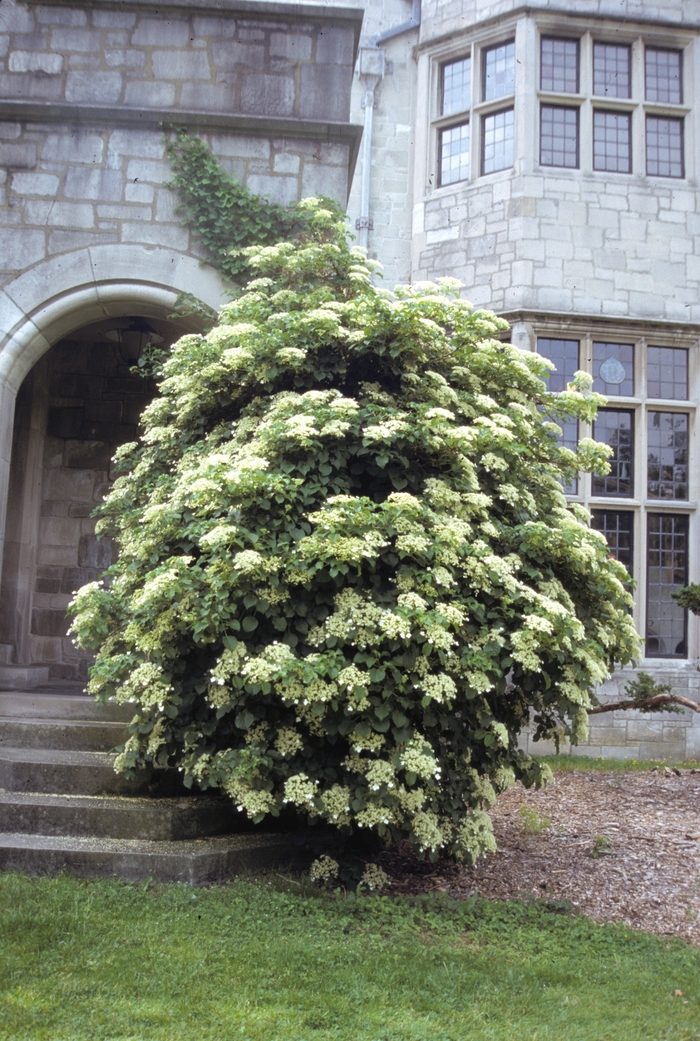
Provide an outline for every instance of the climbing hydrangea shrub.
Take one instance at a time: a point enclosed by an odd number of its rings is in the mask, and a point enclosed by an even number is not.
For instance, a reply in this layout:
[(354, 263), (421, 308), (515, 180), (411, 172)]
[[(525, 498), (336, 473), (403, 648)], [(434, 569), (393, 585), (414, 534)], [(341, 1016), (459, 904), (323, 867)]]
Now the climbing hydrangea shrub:
[(247, 260), (257, 276), (207, 335), (187, 335), (177, 343), (159, 375), (160, 394), (144, 412), (141, 440), (119, 451), (121, 474), (101, 509), (100, 531), (116, 540), (120, 554), (103, 581), (84, 586), (73, 599), (73, 631), (82, 646), (97, 651), (89, 692), (135, 705), (135, 715), (118, 768), (179, 766), (189, 784), (220, 787), (256, 823), (288, 806), (304, 816), (345, 830), (372, 829), (388, 842), (407, 838), (429, 858), (445, 854), (470, 862), (494, 846), (487, 809), (516, 778), (535, 786), (545, 781), (545, 769), (518, 748), (518, 736), (532, 716), (538, 737), (582, 734), (593, 686), (637, 651), (625, 568), (609, 558), (604, 538), (590, 529), (586, 512), (566, 503), (561, 484), (580, 470), (606, 470), (606, 447), (583, 440), (577, 454), (557, 444), (558, 419), (592, 420), (599, 400), (582, 374), (563, 395), (546, 391), (550, 362), (495, 338), (506, 323), (460, 299), (454, 281), (382, 291), (373, 285), (371, 262), (347, 243), (343, 221), (313, 199), (304, 203), (307, 229), (300, 241), (248, 249)]

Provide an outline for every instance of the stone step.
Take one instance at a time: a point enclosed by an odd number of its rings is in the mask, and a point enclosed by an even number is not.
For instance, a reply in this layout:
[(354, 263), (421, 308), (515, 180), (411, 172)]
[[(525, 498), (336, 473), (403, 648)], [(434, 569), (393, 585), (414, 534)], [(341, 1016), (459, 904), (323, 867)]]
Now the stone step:
[(7, 746), (21, 748), (99, 751), (108, 752), (125, 742), (127, 735), (124, 724), (119, 722), (106, 722), (58, 719), (23, 719), (0, 716), (0, 748)]
[[(141, 779), (129, 780), (113, 771), (115, 756), (109, 753), (90, 751), (79, 751), (2, 747), (0, 751), (0, 788), (12, 791), (39, 792), (76, 795), (137, 794), (145, 792), (151, 781), (150, 775), (144, 775)], [(165, 787), (159, 777), (160, 787)]]
[(11, 664), (13, 651), (14, 649), (12, 644), (0, 643), (0, 664)]
[(49, 667), (39, 666), (24, 666), (8, 664), (0, 664), (0, 690), (32, 689), (48, 683), (49, 675)]
[(99, 703), (93, 698), (77, 692), (75, 688), (68, 688), (68, 693), (59, 689), (54, 692), (49, 688), (36, 691), (14, 691), (10, 693), (0, 693), (0, 716), (5, 718), (67, 720), (110, 722), (121, 722), (128, 725), (134, 714), (134, 705), (119, 705), (115, 702)]
[(125, 881), (138, 882), (151, 878), (163, 881), (175, 881), (198, 885), (224, 880), (241, 873), (277, 864), (282, 865), (292, 861), (290, 837), (280, 834), (249, 834), (176, 842), (38, 835), (12, 832), (0, 834), (0, 870), (21, 872), (29, 874), (55, 874), (63, 872), (87, 878), (117, 876)]
[(178, 798), (152, 798), (117, 796), (102, 797), (7, 791), (0, 789), (0, 832), (25, 833), (58, 836), (69, 836), (168, 841), (199, 838), (230, 833), (241, 826), (240, 817), (230, 799), (205, 796), (190, 796)]

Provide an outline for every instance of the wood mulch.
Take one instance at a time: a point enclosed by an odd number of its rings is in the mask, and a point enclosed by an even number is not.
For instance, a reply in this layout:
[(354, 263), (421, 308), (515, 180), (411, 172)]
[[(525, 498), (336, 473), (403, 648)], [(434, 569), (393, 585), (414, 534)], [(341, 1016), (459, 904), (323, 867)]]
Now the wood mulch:
[(445, 862), (426, 864), (399, 852), (383, 854), (380, 861), (392, 878), (391, 892), (411, 893), (442, 891), (461, 898), (477, 893), (485, 897), (510, 899), (535, 898), (569, 902), (575, 909), (597, 920), (623, 923), (658, 934), (679, 936), (700, 946), (700, 771), (664, 769), (653, 772), (603, 773), (560, 773), (541, 791), (527, 791), (519, 784), (502, 795), (491, 814), (499, 852), (482, 859), (474, 869), (459, 868)]

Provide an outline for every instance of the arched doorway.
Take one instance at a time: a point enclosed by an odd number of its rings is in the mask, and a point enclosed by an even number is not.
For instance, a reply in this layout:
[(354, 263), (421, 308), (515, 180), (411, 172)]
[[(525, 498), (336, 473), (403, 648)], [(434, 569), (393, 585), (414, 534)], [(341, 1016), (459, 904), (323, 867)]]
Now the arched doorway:
[(155, 384), (138, 371), (138, 357), (149, 340), (168, 346), (185, 330), (171, 321), (134, 314), (92, 322), (62, 338), (36, 362), (19, 389), (14, 420), (0, 604), (0, 646), (4, 660), (4, 685), (21, 687), (56, 681), (85, 681), (88, 660), (67, 635), (66, 609), (74, 591), (86, 582), (94, 581), (112, 561), (113, 548), (108, 540), (97, 539), (92, 512), (108, 491), (114, 478), (112, 461), (118, 446), (137, 438), (139, 416), (155, 393)]

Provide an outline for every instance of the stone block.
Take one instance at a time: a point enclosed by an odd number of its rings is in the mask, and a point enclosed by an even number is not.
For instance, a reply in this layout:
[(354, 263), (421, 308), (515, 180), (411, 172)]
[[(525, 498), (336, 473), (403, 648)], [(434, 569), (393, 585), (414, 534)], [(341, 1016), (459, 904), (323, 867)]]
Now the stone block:
[(116, 550), (112, 542), (107, 539), (98, 539), (93, 535), (83, 535), (80, 539), (78, 549), (78, 563), (80, 568), (92, 568), (102, 571), (112, 564)]
[(301, 160), (298, 155), (287, 153), (279, 153), (274, 156), (273, 168), (275, 173), (290, 174), (298, 174)]
[[(294, 79), (287, 76), (255, 73), (245, 76), (241, 89), (241, 109), (245, 113), (283, 116), (292, 115), (295, 97)], [(309, 68), (305, 66), (301, 75)]]
[[(82, 503), (68, 503), (67, 516), (72, 518), (83, 519), (90, 516), (94, 507), (93, 504)], [(97, 501), (93, 494), (93, 502)]]
[(8, 67), (10, 72), (29, 73), (40, 73), (46, 75), (58, 75), (63, 71), (63, 55), (55, 53), (20, 51), (12, 51), (9, 56)]
[(289, 177), (270, 175), (252, 175), (247, 179), (246, 186), (255, 194), (268, 197), (274, 203), (287, 204), (297, 199), (298, 187), (298, 180), (294, 177)]
[(19, 194), (27, 195), (54, 196), (58, 188), (59, 183), (59, 179), (56, 175), (39, 173), (30, 173), (17, 173), (13, 175), (11, 183), (12, 190)]
[(301, 71), (301, 86), (299, 104), (299, 114), (305, 118), (334, 121), (348, 121), (350, 114), (350, 98), (349, 91), (338, 90), (338, 79), (346, 70), (349, 81), (350, 69), (343, 70), (331, 65), (303, 65)]
[(145, 62), (145, 52), (132, 49), (114, 49), (104, 51), (104, 58), (107, 65), (113, 68), (140, 68), (144, 66)]
[(117, 201), (122, 198), (123, 178), (121, 171), (101, 168), (79, 167), (71, 167), (67, 169), (63, 195), (70, 199), (78, 199), (108, 201)]
[[(337, 199), (344, 207), (347, 194), (347, 168), (331, 167), (320, 164), (306, 162), (304, 165), (302, 177), (301, 196), (306, 197), (321, 194)], [(402, 248), (404, 252), (406, 248), (404, 244)]]
[(94, 211), (92, 206), (88, 204), (56, 201), (51, 206), (46, 222), (51, 226), (61, 226), (71, 228), (86, 229), (94, 227)]
[(664, 730), (663, 723), (650, 720), (635, 719), (631, 718), (627, 723), (626, 731), (628, 740), (638, 742), (655, 742), (664, 740)]
[(171, 171), (168, 163), (149, 160), (133, 159), (129, 161), (127, 168), (127, 179), (132, 182), (150, 182), (160, 185), (170, 177)]
[(104, 141), (100, 135), (83, 130), (79, 127), (63, 134), (48, 134), (44, 142), (41, 151), (42, 159), (51, 161), (77, 163), (99, 163), (103, 155)]
[(117, 234), (107, 234), (101, 231), (93, 232), (85, 231), (81, 232), (71, 231), (52, 231), (49, 236), (48, 252), (51, 254), (64, 253), (95, 245), (113, 243), (117, 241)]
[(212, 57), (215, 65), (222, 68), (231, 68), (237, 65), (247, 66), (254, 70), (261, 70), (265, 64), (265, 50), (263, 46), (234, 42), (223, 42), (214, 40), (211, 47)]
[(181, 92), (181, 106), (186, 109), (209, 111), (223, 111), (230, 112), (233, 108), (233, 89), (228, 85), (216, 85), (209, 83), (196, 82), (183, 84)]
[(163, 159), (165, 152), (165, 144), (160, 132), (133, 128), (116, 130), (110, 134), (108, 144), (108, 151), (117, 155), (125, 155), (137, 157), (143, 159)]
[(316, 60), (320, 63), (351, 66), (353, 62), (354, 36), (352, 28), (334, 27), (325, 27), (319, 31), (316, 43)]
[(40, 260), (45, 256), (47, 250), (44, 230), (8, 227), (0, 229), (0, 269), (14, 271), (20, 270)]
[[(54, 594), (60, 592), (61, 582), (60, 577), (43, 578), (37, 576), (35, 583), (35, 592), (40, 593)], [(61, 574), (59, 569), (54, 569), (57, 571)]]
[(122, 76), (119, 72), (74, 71), (67, 74), (66, 81), (66, 88), (65, 92), (66, 100), (70, 102), (82, 102), (106, 105), (119, 101), (122, 93)]
[(95, 480), (95, 475), (93, 471), (74, 468), (56, 468), (49, 471), (45, 494), (51, 499), (91, 502)]
[(208, 58), (206, 52), (190, 50), (179, 51), (155, 50), (152, 55), (152, 62), (153, 74), (160, 79), (173, 80), (210, 80), (210, 71)]
[(68, 28), (55, 28), (51, 35), (50, 47), (52, 51), (75, 52), (98, 52), (101, 47), (101, 34), (99, 30)]
[(175, 86), (171, 83), (166, 83), (149, 80), (139, 80), (127, 83), (125, 94), (125, 101), (126, 105), (149, 107), (171, 107), (175, 101)]
[(290, 32), (283, 33), (272, 33), (270, 37), (269, 52), (272, 57), (285, 58), (294, 61), (307, 61), (311, 58), (312, 46), (312, 39), (310, 35)]
[(65, 546), (57, 546), (41, 544), (37, 547), (37, 563), (41, 565), (70, 566), (75, 566), (78, 562), (78, 549), (77, 544)]
[(59, 407), (49, 409), (47, 427), (47, 432), (50, 437), (59, 438), (75, 438), (80, 434), (83, 417), (83, 408), (63, 408)]
[(33, 169), (36, 165), (37, 156), (35, 143), (2, 143), (0, 146), (0, 166), (8, 167), (18, 169)]
[(135, 183), (128, 183), (125, 188), (125, 198), (127, 202), (144, 203), (150, 203), (154, 200), (155, 190), (151, 185)]
[(76, 543), (79, 530), (78, 521), (65, 517), (48, 517), (39, 519), (39, 541), (41, 545), (66, 546), (72, 546)]
[(67, 568), (63, 570), (60, 585), (60, 592), (66, 594), (73, 595), (82, 586), (90, 582), (94, 582), (99, 578), (101, 573), (99, 569), (83, 568)]
[(59, 611), (43, 609), (33, 609), (32, 616), (31, 632), (36, 635), (50, 637), (62, 637), (66, 635), (70, 623), (64, 611)]
[(98, 218), (110, 220), (122, 220), (126, 219), (147, 221), (151, 219), (151, 207), (142, 205), (100, 205), (96, 206)]
[(140, 20), (132, 35), (131, 40), (133, 45), (142, 45), (164, 47), (184, 48), (188, 45), (190, 36), (190, 28), (187, 20), (170, 19), (166, 17), (152, 18), (145, 17)]
[(270, 154), (270, 141), (264, 138), (246, 138), (234, 135), (211, 135), (211, 150), (217, 157), (224, 156), (233, 156), (241, 158), (267, 159)]
[(113, 423), (117, 423), (121, 422), (122, 416), (122, 405), (121, 401), (115, 400), (112, 401), (96, 399), (86, 401), (84, 413), (86, 421), (93, 421)]
[(153, 225), (131, 222), (124, 222), (121, 231), (121, 237), (123, 242), (141, 243), (164, 246), (170, 248), (183, 251), (187, 250), (189, 241), (189, 231), (181, 226), (163, 224)]
[[(235, 36), (237, 27), (235, 21), (229, 17), (193, 16), (193, 20), (194, 37), (201, 38), (210, 37), (216, 40)], [(264, 39), (266, 34), (260, 33), (257, 38)], [(243, 33), (240, 33), (240, 38), (245, 39)]]
[(137, 18), (136, 13), (130, 12), (120, 12), (113, 10), (108, 10), (102, 11), (92, 9), (92, 23), (96, 28), (118, 29), (132, 29), (136, 23)]
[[(72, 440), (68, 439), (64, 451), (64, 465), (74, 467), (78, 469), (109, 469), (111, 452), (107, 441), (94, 441)], [(82, 410), (80, 410), (80, 420), (82, 423)]]
[(4, 32), (15, 33), (32, 33), (35, 28), (34, 17), (27, 7), (20, 4), (14, 4), (4, 3), (2, 13), (2, 28)]
[(22, 129), (21, 125), (17, 123), (8, 122), (0, 123), (0, 140), (13, 140), (17, 138), (21, 135)]

